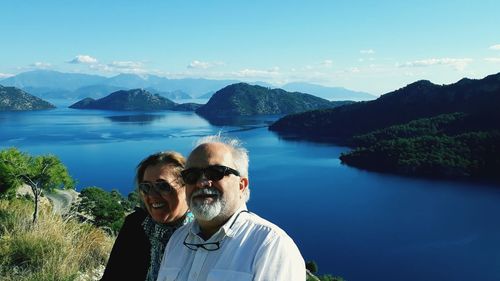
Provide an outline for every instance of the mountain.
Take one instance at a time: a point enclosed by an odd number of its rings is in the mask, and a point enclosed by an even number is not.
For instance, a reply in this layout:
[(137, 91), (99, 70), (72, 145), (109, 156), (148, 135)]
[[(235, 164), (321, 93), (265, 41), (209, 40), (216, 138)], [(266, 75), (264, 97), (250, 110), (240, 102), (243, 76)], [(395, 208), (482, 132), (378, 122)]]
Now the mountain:
[(72, 91), (84, 86), (102, 83), (106, 78), (101, 76), (75, 73), (63, 73), (55, 71), (43, 70), (37, 70), (26, 72), (1, 80), (1, 84), (5, 86), (13, 86), (19, 88), (24, 88), (28, 87), (35, 88), (40, 88), (64, 90)]
[(420, 118), (426, 118), (442, 114), (457, 112), (476, 113), (496, 112), (500, 106), (500, 73), (479, 80), (463, 79), (454, 84), (446, 85), (436, 85), (428, 81), (423, 80), (410, 84), (405, 87), (381, 96), (377, 100), (361, 102), (336, 108), (315, 111), (286, 116), (272, 124), (269, 130), (285, 133), (310, 137), (329, 137), (344, 140), (354, 135), (361, 134), (393, 125), (405, 123)]
[(26, 92), (41, 98), (44, 99), (70, 99), (74, 98), (74, 94), (73, 91), (58, 88), (40, 87), (22, 87), (21, 89)]
[(13, 87), (4, 87), (0, 85), (0, 111), (13, 111), (34, 110), (51, 109), (55, 108), (55, 106), (46, 101), (34, 96), (27, 93), (20, 89)]
[[(69, 99), (88, 97), (98, 98), (118, 90), (142, 88), (147, 89), (154, 89), (159, 92), (168, 92), (181, 91), (193, 98), (210, 98), (207, 93), (214, 93), (218, 90), (229, 85), (241, 82), (236, 80), (216, 80), (191, 78), (177, 79), (171, 79), (154, 75), (119, 74), (112, 77), (108, 77), (76, 73), (64, 73), (48, 70), (36, 70), (23, 73), (1, 80), (0, 83), (5, 86), (14, 86), (44, 98), (58, 99), (62, 98)], [(352, 91), (338, 87), (334, 88), (305, 83), (290, 83), (283, 86), (283, 89), (292, 92), (298, 92), (307, 93), (331, 100), (370, 100), (376, 98), (366, 93)], [(271, 84), (259, 81), (249, 83), (249, 84), (272, 88)]]
[(328, 108), (334, 106), (330, 101), (307, 94), (299, 93), (292, 93), (279, 89), (272, 89), (259, 86), (254, 86), (244, 83), (237, 83), (226, 87), (216, 92), (206, 105), (201, 106), (196, 112), (202, 116), (207, 117), (216, 117), (218, 118), (240, 116), (263, 115), (287, 114), (322, 108)]
[(404, 124), (392, 126), (365, 134), (352, 137), (352, 143), (356, 148), (349, 152), (341, 154), (340, 158), (342, 163), (359, 168), (383, 172), (389, 172), (406, 175), (439, 178), (476, 178), (493, 180), (500, 183), (500, 124), (500, 113), (492, 111), (488, 114), (478, 113), (458, 113), (442, 114), (434, 117), (418, 119)]
[(194, 97), (192, 97), (188, 94), (180, 90), (177, 90), (169, 92), (162, 92), (150, 87), (145, 89), (151, 93), (158, 94), (171, 100), (176, 100), (191, 99)]
[(215, 93), (215, 91), (210, 91), (212, 92), (209, 92), (198, 97), (198, 98), (203, 99), (210, 99)]
[[(13, 86), (44, 94), (51, 98), (73, 98), (82, 97), (79, 89), (91, 86), (96, 88), (104, 86), (116, 89), (153, 88), (161, 92), (171, 92), (180, 90), (192, 97), (197, 97), (210, 92), (214, 92), (228, 85), (239, 82), (236, 80), (217, 80), (186, 78), (184, 79), (170, 79), (163, 77), (152, 75), (120, 74), (109, 78), (103, 76), (72, 73), (63, 73), (55, 71), (45, 70), (36, 70), (23, 73), (1, 80), (0, 83), (5, 86)], [(99, 95), (95, 95), (95, 99), (103, 92), (99, 91)], [(56, 94), (61, 92), (61, 97)], [(73, 92), (78, 90), (79, 92), (71, 94)]]
[(332, 100), (348, 100), (359, 101), (372, 100), (377, 97), (368, 93), (349, 90), (345, 88), (341, 87), (327, 87), (319, 85), (307, 83), (299, 82), (284, 84), (281, 88), (288, 91), (294, 91), (311, 94), (325, 99)]
[(128, 90), (128, 88), (124, 87), (115, 86), (109, 85), (103, 85), (95, 84), (97, 85), (93, 85), (81, 87), (72, 92), (72, 97), (75, 98), (81, 98), (90, 97), (95, 99), (96, 98), (101, 98), (110, 94), (111, 93), (121, 90)]
[(219, 80), (197, 79), (190, 78), (180, 79), (171, 79), (163, 78), (159, 82), (150, 84), (150, 86), (160, 91), (171, 92), (176, 90), (180, 90), (195, 98), (196, 98), (208, 92), (212, 91), (216, 91), (228, 85), (239, 82), (240, 81), (234, 80)]
[(144, 89), (135, 89), (131, 90), (122, 90), (112, 93), (105, 97), (95, 100), (91, 98), (86, 98), (70, 106), (70, 108), (81, 109), (95, 109), (112, 110), (135, 111), (173, 110), (184, 111), (191, 111), (200, 106), (196, 104), (192, 104), (180, 105), (172, 101), (157, 94), (152, 94)]
[[(275, 87), (271, 84), (265, 82), (259, 81), (255, 81), (257, 82), (246, 83), (250, 85), (265, 87), (266, 88), (273, 88)], [(209, 99), (214, 95), (216, 91), (210, 91), (210, 92), (203, 94), (197, 98), (201, 99)]]

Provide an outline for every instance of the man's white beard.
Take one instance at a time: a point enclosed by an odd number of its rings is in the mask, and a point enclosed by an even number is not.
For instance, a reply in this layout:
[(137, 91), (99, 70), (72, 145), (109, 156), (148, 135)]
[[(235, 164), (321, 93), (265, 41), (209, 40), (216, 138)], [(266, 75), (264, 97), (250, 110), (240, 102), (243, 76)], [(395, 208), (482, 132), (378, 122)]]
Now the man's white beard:
[[(208, 188), (202, 189), (196, 191), (192, 194), (190, 199), (189, 204), (190, 209), (195, 217), (197, 219), (205, 221), (209, 221), (215, 218), (220, 215), (225, 208), (226, 203), (224, 199), (222, 199), (220, 192), (214, 188)], [(215, 194), (217, 195), (212, 202), (209, 203), (205, 201), (195, 201), (191, 198), (203, 194)]]

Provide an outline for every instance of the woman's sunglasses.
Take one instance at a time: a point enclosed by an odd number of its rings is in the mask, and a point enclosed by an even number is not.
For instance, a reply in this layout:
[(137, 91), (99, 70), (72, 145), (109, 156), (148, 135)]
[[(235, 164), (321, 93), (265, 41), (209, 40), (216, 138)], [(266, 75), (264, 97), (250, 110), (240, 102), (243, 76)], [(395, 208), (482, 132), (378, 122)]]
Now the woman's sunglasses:
[(182, 171), (181, 174), (183, 179), (186, 184), (196, 184), (203, 174), (208, 180), (215, 181), (219, 181), (224, 177), (228, 175), (233, 174), (240, 177), (240, 173), (236, 170), (226, 166), (220, 165), (211, 165), (204, 168), (189, 168)]
[(153, 183), (151, 182), (142, 182), (138, 184), (138, 186), (139, 190), (145, 194), (149, 194), (153, 190), (160, 193), (171, 193), (174, 189), (167, 181), (163, 180), (159, 180)]

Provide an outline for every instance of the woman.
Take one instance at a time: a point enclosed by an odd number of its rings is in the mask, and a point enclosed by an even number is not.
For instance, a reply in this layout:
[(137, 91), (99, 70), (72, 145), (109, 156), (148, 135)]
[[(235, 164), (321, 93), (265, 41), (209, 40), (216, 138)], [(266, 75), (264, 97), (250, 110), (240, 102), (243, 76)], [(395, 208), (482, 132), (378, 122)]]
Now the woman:
[(156, 280), (161, 260), (166, 245), (170, 237), (175, 230), (193, 219), (192, 214), (188, 212), (185, 191), (185, 186), (180, 173), (184, 169), (185, 161), (183, 156), (176, 152), (160, 152), (147, 157), (137, 166), (136, 183), (143, 206), (127, 216), (116, 240), (103, 276), (101, 280)]

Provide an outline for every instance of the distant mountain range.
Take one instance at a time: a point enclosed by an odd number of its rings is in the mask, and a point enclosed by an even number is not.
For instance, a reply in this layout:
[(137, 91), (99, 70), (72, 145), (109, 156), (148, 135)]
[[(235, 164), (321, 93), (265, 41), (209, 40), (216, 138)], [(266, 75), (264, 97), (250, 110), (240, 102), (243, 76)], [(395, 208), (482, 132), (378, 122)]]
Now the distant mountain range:
[(142, 89), (134, 89), (132, 90), (122, 90), (114, 92), (100, 99), (96, 100), (92, 98), (86, 98), (70, 106), (70, 108), (79, 109), (94, 109), (109, 110), (132, 111), (149, 111), (164, 110), (187, 111), (193, 111), (199, 107), (200, 105), (192, 103), (184, 104), (178, 104), (158, 94), (154, 94)]
[(146, 90), (154, 94), (158, 94), (171, 100), (178, 100), (193, 99), (193, 97), (181, 90), (177, 90), (169, 92), (162, 92), (150, 87), (145, 89)]
[(34, 96), (27, 93), (20, 89), (13, 87), (4, 87), (0, 85), (0, 111), (14, 111), (35, 110), (50, 109), (55, 108), (55, 106), (46, 101)]
[[(68, 99), (77, 99), (86, 97), (99, 98), (118, 90), (126, 90), (130, 89), (143, 88), (153, 92), (164, 93), (169, 93), (180, 91), (194, 98), (210, 98), (210, 93), (214, 93), (226, 86), (240, 82), (236, 80), (221, 80), (199, 79), (188, 78), (182, 79), (170, 79), (153, 75), (120, 74), (109, 78), (101, 76), (75, 73), (63, 73), (55, 71), (43, 70), (37, 70), (21, 73), (15, 76), (0, 80), (0, 84), (7, 86), (13, 86), (24, 90), (39, 97), (55, 99), (59, 98)], [(306, 93), (332, 100), (367, 100), (375, 98), (375, 97), (365, 93), (347, 90), (343, 88), (325, 87), (317, 85), (304, 83), (292, 83), (284, 86), (289, 91), (297, 91)], [(273, 85), (263, 82), (258, 81), (249, 84), (264, 86), (264, 87), (275, 88)]]
[(216, 92), (207, 103), (196, 110), (199, 115), (210, 118), (223, 118), (239, 116), (270, 115), (288, 114), (323, 108), (331, 108), (347, 102), (332, 102), (312, 95), (296, 92), (292, 93), (281, 89), (272, 89), (260, 86), (243, 83), (237, 83), (228, 86)]
[(341, 87), (328, 87), (307, 83), (294, 82), (286, 84), (280, 87), (281, 88), (287, 91), (296, 92), (308, 93), (325, 99), (338, 101), (341, 100), (348, 100), (359, 101), (372, 100), (378, 97), (365, 92), (358, 92), (354, 91)]

